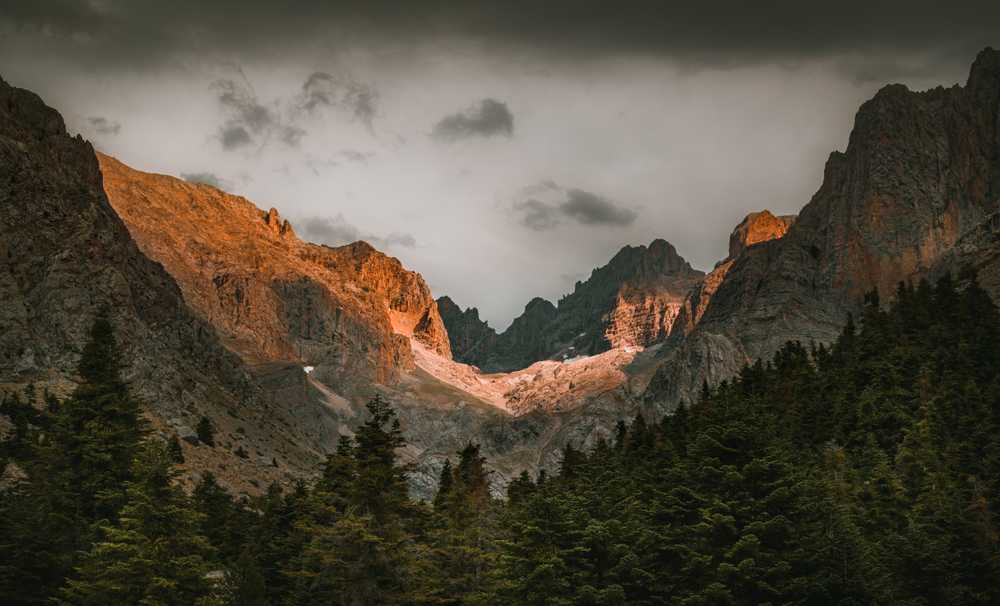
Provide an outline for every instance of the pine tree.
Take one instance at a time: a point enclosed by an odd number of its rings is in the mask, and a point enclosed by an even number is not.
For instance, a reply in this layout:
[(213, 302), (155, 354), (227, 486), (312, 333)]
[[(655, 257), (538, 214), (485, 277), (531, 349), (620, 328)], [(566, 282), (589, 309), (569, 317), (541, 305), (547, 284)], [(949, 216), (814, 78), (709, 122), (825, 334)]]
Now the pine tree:
[(184, 463), (185, 461), (182, 447), (176, 434), (171, 436), (168, 442), (168, 450), (171, 459), (174, 463), (179, 465)]
[(219, 592), (221, 606), (266, 606), (270, 604), (268, 597), (265, 579), (260, 569), (256, 550), (247, 545), (241, 552), (238, 558), (231, 564), (227, 566)]
[(166, 447), (151, 440), (134, 461), (135, 479), (127, 484), (127, 500), (115, 524), (101, 524), (99, 538), (84, 556), (75, 573), (60, 593), (57, 603), (78, 606), (93, 606), (110, 604), (131, 605), (147, 605), (214, 604), (214, 586), (207, 578), (211, 548), (206, 538), (198, 533), (202, 517), (191, 506), (181, 489), (174, 484), (175, 473)]
[(215, 430), (210, 420), (206, 416), (202, 416), (196, 427), (196, 433), (199, 441), (207, 446), (211, 447), (215, 447)]
[(114, 520), (126, 499), (125, 488), (133, 477), (131, 463), (139, 450), (146, 429), (137, 403), (121, 375), (121, 362), (110, 319), (102, 312), (94, 321), (77, 367), (80, 382), (68, 400), (37, 420), (45, 433), (33, 442), (23, 462), (29, 480), (17, 488), (11, 522), (18, 528), (17, 543), (32, 550), (32, 557), (13, 561), (9, 566), (33, 581), (13, 586), (9, 591), (20, 596), (13, 603), (42, 603), (57, 590), (76, 563), (80, 552), (88, 549), (95, 536), (95, 524)]
[(438, 486), (433, 503), (435, 510), (442, 511), (446, 508), (454, 485), (454, 474), (450, 459), (445, 459), (439, 478)]

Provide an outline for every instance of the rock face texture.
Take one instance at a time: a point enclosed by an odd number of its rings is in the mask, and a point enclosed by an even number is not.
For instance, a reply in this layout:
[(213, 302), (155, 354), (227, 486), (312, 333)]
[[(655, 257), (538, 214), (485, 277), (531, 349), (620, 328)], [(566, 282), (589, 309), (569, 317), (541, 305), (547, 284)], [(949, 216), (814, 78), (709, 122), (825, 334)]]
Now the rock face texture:
[[(310, 441), (281, 429), (288, 421), (245, 364), (223, 346), (212, 327), (187, 307), (177, 283), (160, 265), (143, 254), (105, 196), (97, 159), (89, 142), (67, 135), (62, 118), (32, 93), (0, 82), (0, 200), (4, 211), (0, 220), (0, 390), (19, 390), (30, 383), (64, 397), (74, 388), (76, 364), (96, 314), (105, 309), (114, 325), (125, 364), (124, 373), (145, 405), (153, 429), (161, 435), (186, 434), (205, 415), (215, 423), (220, 446), (214, 449), (185, 445), (187, 459), (200, 469), (212, 469), (238, 490), (250, 490), (249, 479), (262, 484), (288, 473), (301, 473), (317, 461)], [(247, 457), (233, 454), (242, 445)]]
[(821, 187), (782, 238), (749, 247), (733, 261), (695, 327), (679, 345), (669, 351), (651, 387), (649, 398), (668, 410), (679, 401), (692, 399), (704, 379), (713, 384), (736, 373), (744, 363), (771, 356), (787, 340), (828, 342), (837, 334), (848, 312), (872, 288), (889, 296), (898, 282), (926, 277), (963, 236), (981, 228), (1000, 203), (1000, 52), (986, 48), (973, 63), (966, 86), (912, 92), (900, 85), (887, 86), (859, 109), (846, 152), (830, 154)]
[(336, 248), (304, 243), (274, 209), (264, 212), (245, 199), (205, 185), (191, 184), (175, 178), (136, 171), (112, 158), (98, 154), (109, 199), (144, 253), (161, 263), (178, 282), (188, 304), (222, 333), (231, 347), (249, 361), (291, 361), (315, 368), (315, 376), (332, 387), (370, 382), (390, 383), (411, 366), (410, 337), (445, 356), (450, 356), (448, 337), (429, 289), (419, 274), (405, 270), (397, 259), (386, 256), (362, 241)]
[(754, 245), (783, 237), (796, 218), (794, 215), (776, 216), (766, 209), (762, 211), (749, 214), (736, 226), (730, 236), (729, 245), (729, 255), (717, 263), (701, 282), (695, 285), (687, 295), (671, 330), (670, 339), (675, 342), (692, 331), (700, 321), (713, 296), (737, 258), (746, 250)]
[(489, 354), (496, 348), (497, 333), (484, 321), (479, 318), (479, 311), (475, 308), (469, 308), (463, 311), (448, 295), (437, 298), (438, 309), (447, 331), (451, 349), (454, 358), (459, 361), (477, 366), (485, 365)]
[(582, 355), (591, 355), (612, 349), (647, 346), (665, 339), (670, 332), (688, 291), (704, 277), (703, 273), (694, 269), (665, 240), (655, 240), (648, 246), (625, 246), (604, 266), (594, 270), (587, 281), (577, 283), (574, 292), (562, 298), (556, 306), (540, 298), (533, 299), (507, 330), (493, 338), (488, 327), (479, 324), (470, 330), (470, 311), (448, 314), (446, 321), (449, 333), (477, 335), (477, 347), (455, 356), (458, 360), (478, 366), (488, 372), (508, 371), (527, 367), (535, 362), (548, 359), (567, 359)]

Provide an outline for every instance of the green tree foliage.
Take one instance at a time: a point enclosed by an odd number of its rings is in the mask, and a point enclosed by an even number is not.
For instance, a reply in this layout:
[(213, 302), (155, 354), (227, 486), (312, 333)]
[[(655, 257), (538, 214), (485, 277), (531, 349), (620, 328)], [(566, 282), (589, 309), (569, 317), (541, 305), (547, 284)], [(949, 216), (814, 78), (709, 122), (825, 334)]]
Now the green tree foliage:
[(57, 603), (78, 606), (93, 606), (110, 604), (131, 605), (148, 605), (215, 604), (215, 588), (209, 579), (211, 546), (200, 533), (201, 517), (190, 505), (183, 492), (173, 481), (175, 475), (167, 448), (151, 441), (134, 461), (135, 479), (127, 484), (127, 500), (114, 524), (101, 524), (99, 536), (78, 566), (75, 573), (60, 593)]
[(202, 416), (196, 427), (196, 433), (199, 441), (207, 446), (211, 447), (215, 447), (215, 430), (213, 425), (207, 417)]
[[(972, 276), (899, 287), (891, 306), (870, 295), (831, 346), (789, 343), (770, 360), (756, 363), (660, 420), (640, 415), (585, 451), (569, 444), (555, 473), (521, 474), (506, 484), (507, 501), (494, 499), (487, 462), (476, 444), (468, 443), (444, 463), (432, 505), (415, 501), (406, 494), (409, 469), (398, 456), (405, 443), (395, 410), (379, 396), (368, 403), (368, 416), (352, 438), (342, 438), (314, 482), (271, 487), (259, 498), (235, 500), (207, 473), (187, 499), (174, 485), (166, 448), (145, 449), (133, 468), (96, 465), (112, 453), (112, 436), (123, 439), (128, 452), (138, 452), (142, 427), (117, 374), (93, 360), (115, 358), (101, 329), (97, 331), (80, 372), (89, 385), (64, 404), (26, 409), (23, 394), (0, 405), (18, 429), (0, 454), (28, 471), (28, 479), (7, 488), (0, 503), (0, 603), (42, 605), (74, 566), (60, 598), (64, 603), (225, 604), (288, 606), (307, 604), (505, 605), (520, 606), (605, 605), (984, 605), (1000, 603), (1000, 315)], [(123, 411), (136, 425), (115, 421), (109, 431), (93, 421), (105, 410)], [(216, 586), (206, 580), (207, 570), (218, 571)]]
[[(73, 567), (79, 552), (86, 550), (94, 539), (98, 523), (115, 520), (126, 499), (125, 488), (133, 477), (132, 462), (139, 450), (145, 431), (139, 403), (131, 394), (121, 375), (121, 361), (110, 320), (103, 313), (95, 319), (78, 365), (79, 384), (67, 401), (56, 407), (46, 395), (46, 410), (25, 413), (25, 432), (16, 437), (21, 448), (17, 458), (29, 478), (2, 495), (11, 532), (5, 535), (15, 547), (0, 554), (0, 570), (8, 570), (0, 595), (10, 596), (9, 604), (44, 603), (62, 583)], [(30, 425), (36, 428), (32, 436), (28, 431)]]

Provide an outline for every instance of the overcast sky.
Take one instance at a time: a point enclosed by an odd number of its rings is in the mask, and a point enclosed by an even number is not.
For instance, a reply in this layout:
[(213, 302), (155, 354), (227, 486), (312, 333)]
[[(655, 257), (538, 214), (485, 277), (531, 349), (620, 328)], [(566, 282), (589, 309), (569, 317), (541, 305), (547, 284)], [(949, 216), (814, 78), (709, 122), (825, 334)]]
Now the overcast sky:
[(447, 293), (462, 306), (476, 306), (492, 325), (503, 329), (534, 295), (556, 300), (623, 246), (665, 237), (695, 266), (707, 270), (726, 253), (729, 231), (746, 213), (765, 208), (781, 214), (798, 212), (818, 187), (827, 154), (845, 146), (857, 106), (888, 82), (902, 82), (916, 89), (963, 83), (977, 50), (1000, 45), (1000, 2), (906, 2), (770, 3), (728, 2), (673, 4), (650, 0), (469, 1), (294, 2), (0, 1), (0, 75), (13, 85), (32, 89), (64, 114), (69, 128), (133, 167), (210, 183), (280, 211), (306, 239), (336, 245), (364, 238), (424, 275), (436, 296)]

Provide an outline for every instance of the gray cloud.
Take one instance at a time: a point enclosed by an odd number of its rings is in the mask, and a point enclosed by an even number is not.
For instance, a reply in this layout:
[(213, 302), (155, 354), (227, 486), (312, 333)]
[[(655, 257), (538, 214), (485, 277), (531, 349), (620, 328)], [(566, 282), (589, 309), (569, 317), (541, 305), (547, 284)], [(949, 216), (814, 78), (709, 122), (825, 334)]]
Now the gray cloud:
[(96, 116), (88, 117), (88, 122), (97, 134), (102, 135), (111, 135), (111, 136), (119, 134), (121, 127), (120, 123), (108, 119), (104, 117)]
[(518, 222), (530, 229), (538, 231), (545, 231), (555, 228), (559, 223), (559, 217), (560, 213), (558, 207), (533, 199), (514, 204), (514, 209), (522, 214)]
[(190, 183), (208, 185), (220, 189), (224, 189), (226, 182), (215, 174), (210, 172), (199, 172), (195, 173), (181, 173), (181, 178)]
[(583, 224), (594, 225), (628, 226), (636, 220), (637, 216), (636, 211), (626, 208), (620, 207), (610, 200), (589, 192), (577, 189), (570, 189), (568, 193), (568, 199), (558, 207), (563, 214)]
[(249, 81), (241, 69), (237, 68), (240, 79), (222, 78), (213, 82), (211, 88), (216, 94), (218, 102), (230, 116), (220, 128), (218, 136), (224, 149), (231, 150), (257, 143), (264, 144), (272, 137), (291, 147), (297, 147), (307, 132), (291, 119), (282, 118), (277, 102), (274, 108), (269, 107), (260, 102)]
[[(262, 145), (274, 138), (290, 147), (298, 147), (307, 132), (301, 125), (302, 112), (312, 113), (325, 106), (348, 111), (354, 119), (361, 121), (371, 133), (372, 122), (376, 114), (377, 92), (369, 86), (361, 83), (346, 75), (335, 76), (324, 72), (316, 72), (310, 75), (297, 95), (276, 99), (270, 107), (262, 103), (241, 68), (235, 67), (239, 78), (220, 78), (212, 83), (211, 88), (215, 93), (218, 102), (229, 116), (225, 123), (219, 128), (218, 136), (224, 149), (231, 150), (258, 143)], [(345, 158), (354, 161), (359, 158)]]
[(675, 57), (691, 65), (740, 65), (844, 54), (907, 54), (923, 56), (927, 63), (965, 61), (974, 51), (1000, 38), (1000, 4), (992, 0), (968, 0), (956, 5), (930, 0), (844, 1), (819, 5), (792, 0), (751, 3), (740, 0), (716, 0), (709, 8), (697, 3), (677, 3), (658, 0), (562, 0), (498, 3), (488, 0), (453, 3), (431, 1), (301, 0), (294, 10), (263, 0), (221, 0), (209, 3), (193, 0), (169, 2), (0, 2), (0, 20), (15, 32), (36, 31), (47, 36), (47, 51), (63, 54), (76, 63), (103, 68), (168, 61), (179, 54), (196, 53), (266, 57), (323, 41), (328, 45), (413, 44), (453, 37), (489, 44), (491, 48), (527, 48), (539, 54), (581, 59), (626, 53)]
[(417, 244), (415, 239), (412, 235), (407, 233), (393, 232), (383, 237), (370, 234), (365, 234), (345, 219), (341, 213), (334, 218), (315, 216), (308, 217), (296, 222), (295, 229), (305, 239), (314, 242), (331, 246), (340, 246), (363, 240), (384, 251), (396, 247), (415, 248)]
[(252, 137), (245, 127), (238, 124), (229, 123), (219, 128), (219, 135), (220, 141), (224, 149), (230, 150), (249, 145), (253, 143)]
[(357, 120), (361, 122), (371, 131), (373, 121), (377, 113), (378, 93), (372, 86), (358, 81), (349, 74), (344, 73), (332, 74), (325, 72), (315, 72), (306, 79), (300, 94), (299, 104), (302, 109), (311, 112), (322, 106), (335, 108), (347, 111)]
[(512, 208), (517, 215), (519, 224), (536, 231), (547, 231), (555, 228), (566, 221), (571, 221), (584, 225), (593, 226), (626, 227), (634, 223), (638, 215), (636, 211), (622, 206), (602, 196), (580, 189), (572, 189), (564, 190), (551, 181), (547, 181), (527, 188), (521, 192), (528, 195), (541, 194), (552, 200), (545, 201), (532, 197), (513, 204)]
[(490, 137), (496, 135), (505, 135), (509, 137), (513, 134), (514, 124), (513, 116), (505, 103), (489, 98), (485, 98), (478, 105), (461, 112), (447, 116), (437, 123), (431, 135), (438, 140), (451, 141), (475, 136)]

